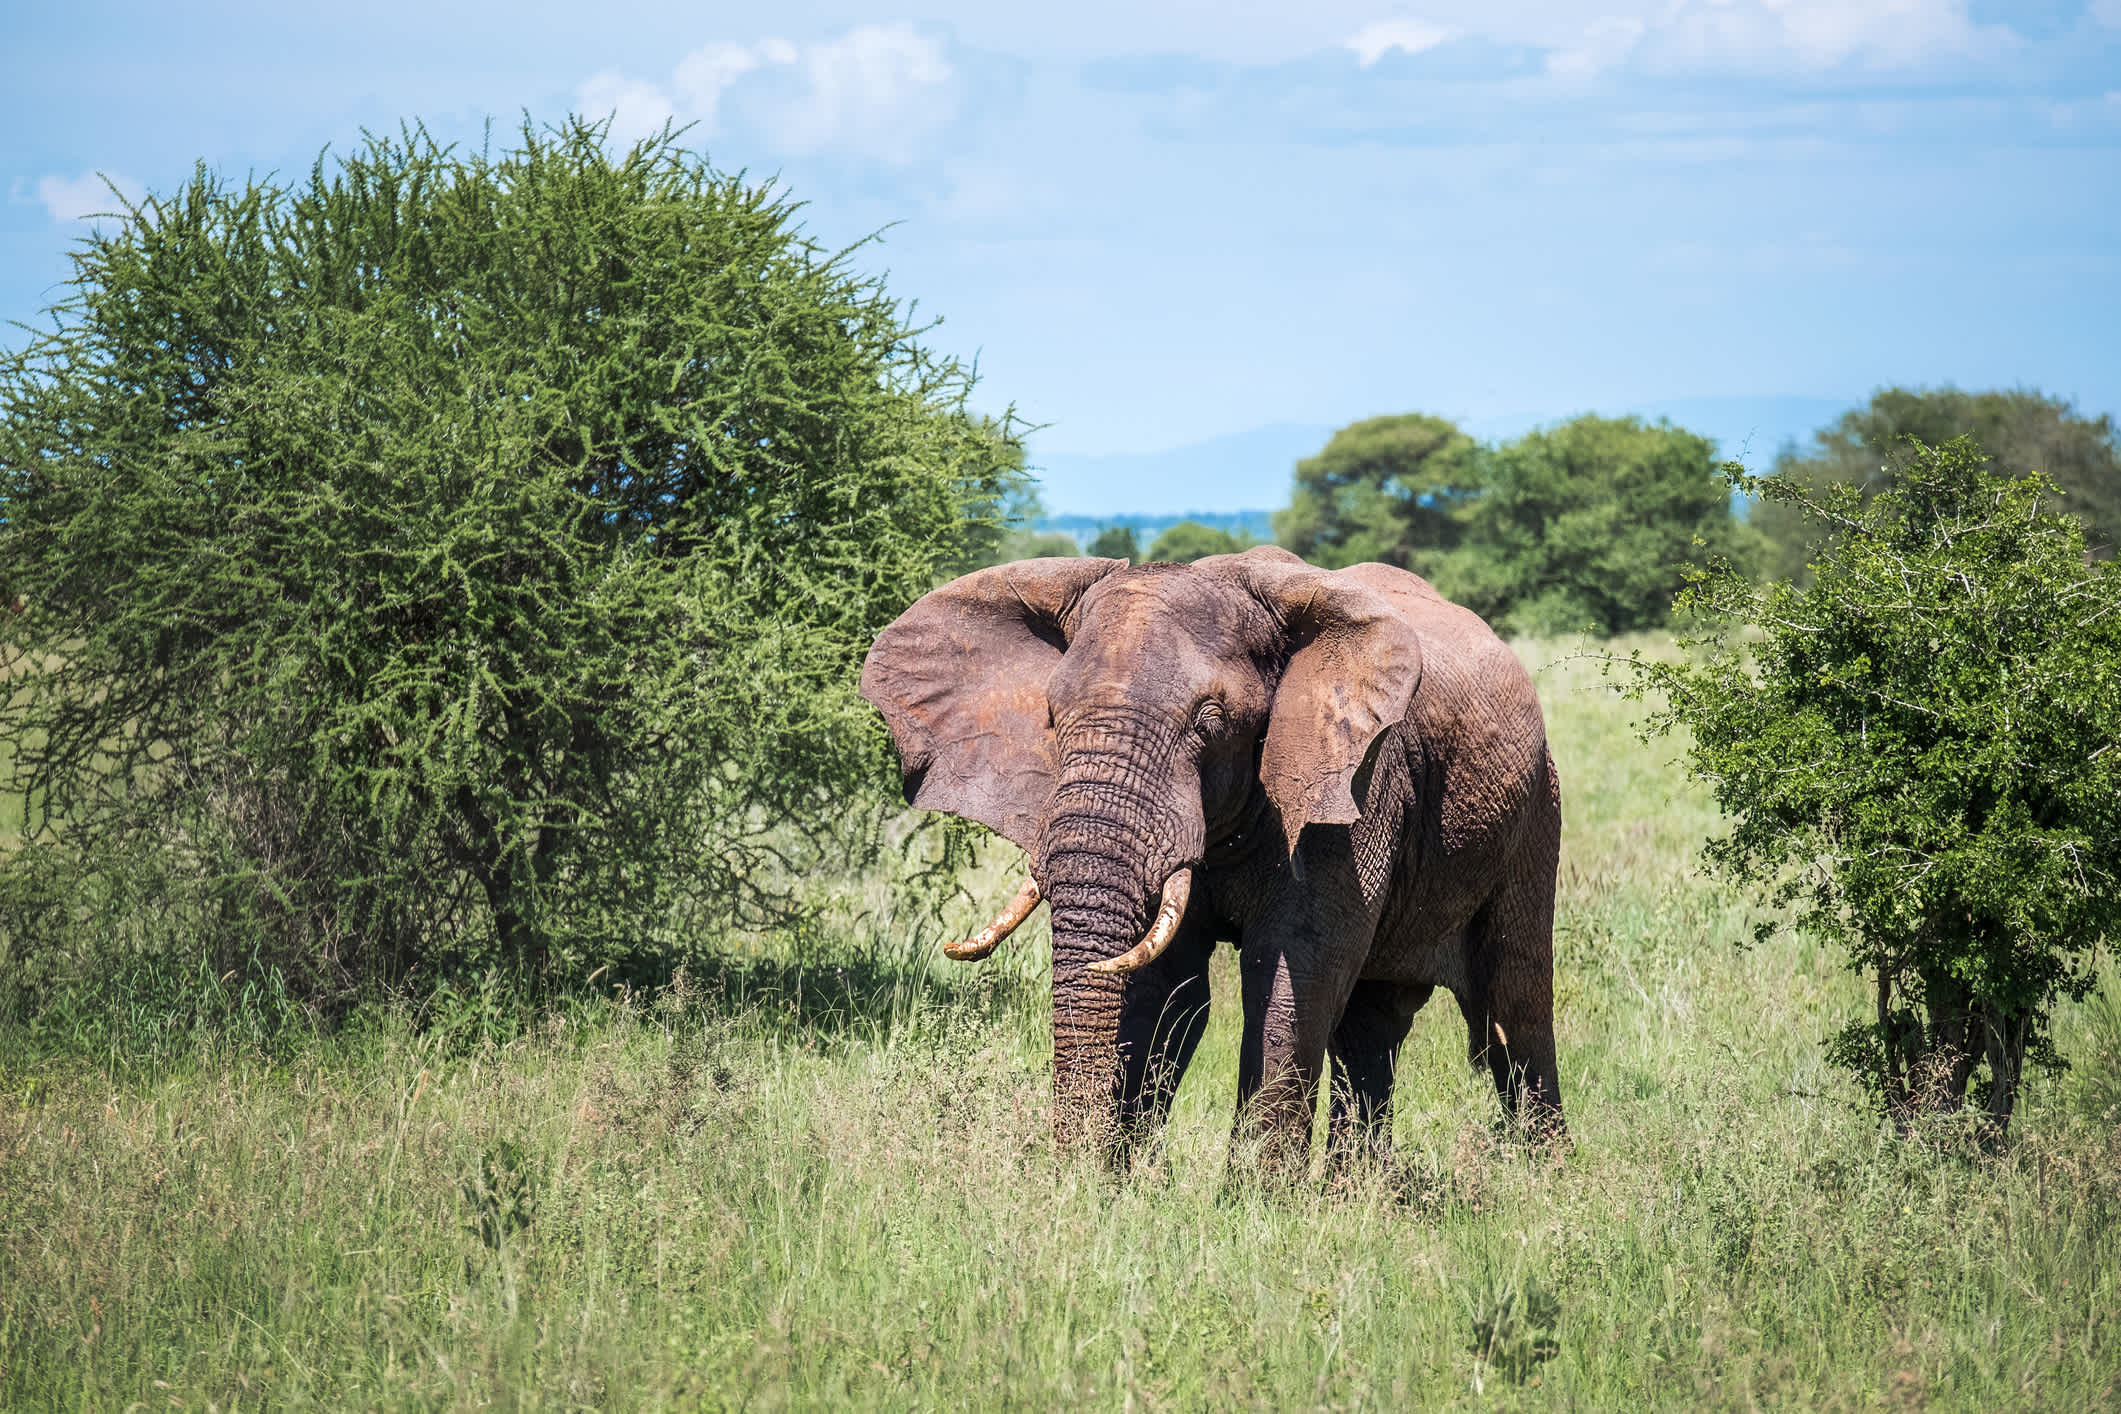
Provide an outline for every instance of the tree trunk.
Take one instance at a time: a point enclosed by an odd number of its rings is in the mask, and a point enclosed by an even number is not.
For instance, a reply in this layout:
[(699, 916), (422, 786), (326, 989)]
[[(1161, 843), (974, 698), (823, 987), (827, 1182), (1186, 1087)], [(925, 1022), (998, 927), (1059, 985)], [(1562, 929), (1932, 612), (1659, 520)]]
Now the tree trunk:
[(497, 826), (484, 812), (469, 785), (458, 789), (457, 802), (468, 844), (466, 863), (487, 899), (497, 942), (505, 958), (543, 977), (547, 962), (540, 933), (532, 926), (521, 903), (517, 885), (511, 873)]
[(1988, 1139), (1999, 1144), (2006, 1136), (2020, 1082), (2028, 1023), (2027, 1019), (1984, 1005), (1979, 1009), (1990, 1068), (1990, 1091), (1987, 1104)]
[(1892, 1000), (1893, 968), (1881, 958), (1877, 978), (1876, 1005), (1879, 1042), (1881, 1094), (1888, 1114), (1901, 1124), (1908, 1109), (1908, 1095), (1900, 1041), (1893, 1023)]
[(1981, 1055), (1973, 1030), (1976, 1023), (1971, 1002), (1964, 985), (1944, 972), (1923, 977), (1925, 1008), (1929, 1014), (1927, 1066), (1931, 1073), (1924, 1079), (1930, 1091), (1923, 1107), (1936, 1112), (1955, 1113), (1963, 1107), (1972, 1072)]

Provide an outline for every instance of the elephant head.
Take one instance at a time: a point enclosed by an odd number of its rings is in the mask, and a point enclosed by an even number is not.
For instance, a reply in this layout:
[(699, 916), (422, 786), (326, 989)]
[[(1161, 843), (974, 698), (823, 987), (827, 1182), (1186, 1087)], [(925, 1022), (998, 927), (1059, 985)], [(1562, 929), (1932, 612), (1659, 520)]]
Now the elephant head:
[(981, 936), (947, 950), (960, 959), (984, 956), (1043, 899), (1052, 905), (1056, 1134), (1065, 1141), (1109, 1134), (1119, 1107), (1118, 1027), (1130, 976), (1172, 940), (1188, 907), (1192, 879), (1208, 848), (1239, 833), (1280, 832), (1261, 868), (1289, 868), (1306, 825), (1356, 821), (1355, 782), (1380, 735), (1405, 715), (1421, 674), (1420, 642), (1410, 626), (1353, 577), (1322, 572), (1279, 549), (1262, 548), (1184, 566), (1092, 558), (1030, 560), (974, 572), (927, 594), (879, 636), (864, 665), (861, 694), (882, 712), (900, 753), (908, 802), (984, 823), (1028, 852), (1031, 879)]

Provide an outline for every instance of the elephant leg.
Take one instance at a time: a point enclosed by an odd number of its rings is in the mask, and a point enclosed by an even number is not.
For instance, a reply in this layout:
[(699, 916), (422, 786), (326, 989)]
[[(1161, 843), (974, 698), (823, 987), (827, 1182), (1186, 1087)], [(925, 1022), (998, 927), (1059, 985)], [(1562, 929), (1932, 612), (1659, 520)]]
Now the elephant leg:
[(1165, 1121), (1180, 1083), (1197, 1049), (1208, 1022), (1210, 995), (1209, 966), (1215, 941), (1209, 926), (1190, 915), (1164, 955), (1131, 977), (1122, 1005), (1118, 1038), (1122, 1067), (1120, 1106), (1123, 1142), (1131, 1143), (1155, 1133)]
[(1257, 1142), (1263, 1168), (1286, 1179), (1301, 1175), (1308, 1156), (1316, 1098), (1325, 1067), (1328, 1044), (1343, 1012), (1376, 925), (1379, 902), (1364, 900), (1345, 827), (1307, 829), (1301, 845), (1301, 874), (1284, 865), (1281, 886), (1262, 918), (1248, 931), (1240, 953), (1245, 1022), (1240, 1061), (1238, 1113), (1233, 1142)]
[(1433, 986), (1382, 981), (1357, 981), (1330, 1042), (1332, 1085), (1328, 1130), (1329, 1157), (1341, 1167), (1368, 1155), (1387, 1152), (1390, 1146), (1391, 1106), (1397, 1056), (1416, 1014), (1432, 994)]
[(1493, 1076), (1506, 1115), (1543, 1137), (1558, 1137), (1566, 1132), (1559, 1083), (1552, 1006), (1552, 879), (1549, 873), (1540, 885), (1529, 885), (1496, 898), (1468, 929), (1468, 984), (1458, 999), (1468, 1027), (1469, 1055), (1475, 1066), (1485, 1064)]

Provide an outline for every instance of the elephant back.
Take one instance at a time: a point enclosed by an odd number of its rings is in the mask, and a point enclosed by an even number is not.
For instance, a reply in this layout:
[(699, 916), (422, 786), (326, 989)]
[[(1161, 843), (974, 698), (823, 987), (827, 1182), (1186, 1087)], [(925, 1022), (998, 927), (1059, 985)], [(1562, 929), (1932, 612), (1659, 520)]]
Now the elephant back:
[(1421, 638), (1424, 670), (1420, 689), (1398, 731), (1417, 736), (1419, 756), (1443, 773), (1444, 795), (1438, 803), (1445, 837), (1465, 838), (1494, 827), (1496, 814), (1537, 807), (1552, 798), (1543, 715), (1531, 675), (1514, 651), (1477, 614), (1444, 598), (1421, 576), (1387, 565), (1372, 562), (1336, 572), (1379, 595)]

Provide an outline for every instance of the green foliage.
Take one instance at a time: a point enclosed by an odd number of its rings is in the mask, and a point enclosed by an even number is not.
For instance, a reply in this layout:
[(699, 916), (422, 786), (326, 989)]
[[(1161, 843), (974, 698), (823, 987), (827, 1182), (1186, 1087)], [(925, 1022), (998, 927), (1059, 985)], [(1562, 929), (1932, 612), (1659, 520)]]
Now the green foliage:
[(1016, 457), (1016, 476), (1002, 500), (998, 520), (1001, 532), (993, 537), (991, 548), (983, 544), (966, 569), (1030, 558), (1077, 556), (1079, 551), (1073, 537), (1061, 532), (1039, 532), (1030, 527), (1046, 514), (1035, 481), (1021, 469), (1021, 446), (1012, 442), (1010, 446)]
[(1716, 474), (1712, 442), (1667, 423), (1583, 416), (1497, 447), (1485, 458), (1479, 494), (1462, 500), (1462, 541), (1426, 571), (1442, 593), (1510, 631), (1543, 633), (1632, 631), (1664, 624), (1688, 564), (1718, 555), (1744, 566), (1753, 559), (1753, 535), (1732, 516), (1728, 488)]
[[(2064, 493), (2059, 507), (2085, 522), (2093, 548), (2107, 555), (2121, 540), (2121, 452), (2110, 417), (2080, 417), (2069, 402), (2029, 390), (1966, 392), (1954, 388), (1914, 389), (1895, 387), (1876, 392), (1867, 407), (1849, 411), (1835, 425), (1820, 430), (1808, 452), (1787, 446), (1777, 458), (1774, 475), (1803, 483), (1816, 497), (1833, 484), (1855, 484), (1866, 500), (1891, 483), (1906, 454), (1906, 436), (1935, 447), (1963, 434), (1972, 437), (2007, 476), (2047, 475)], [(1769, 541), (1767, 571), (1777, 578), (1801, 579), (1813, 548), (1813, 529), (1789, 503), (1765, 499), (1755, 505), (1749, 519)]]
[(1109, 526), (1100, 530), (1091, 542), (1087, 553), (1093, 557), (1116, 558), (1134, 561), (1142, 557), (1133, 528), (1126, 526)]
[(1731, 515), (1727, 490), (1715, 475), (1710, 441), (1666, 424), (1586, 416), (1485, 449), (1439, 417), (1409, 415), (1360, 421), (1338, 432), (1319, 456), (1299, 463), (1291, 505), (1274, 519), (1278, 543), (1329, 569), (1373, 560), (1393, 564), (1430, 578), (1441, 592), (1511, 633), (1624, 632), (1663, 624), (1686, 565), (1710, 553), (1749, 561), (1755, 537)]
[(1144, 558), (1149, 561), (1188, 563), (1213, 555), (1237, 553), (1251, 545), (1249, 536), (1241, 537), (1228, 531), (1187, 520), (1169, 526), (1150, 546)]
[(1959, 1109), (1977, 1067), (1987, 1067), (1986, 1124), (1997, 1134), (2009, 1122), (2026, 1058), (2054, 1065), (2049, 1023), (2057, 997), (2081, 998), (2092, 983), (2095, 949), (2121, 922), (2121, 577), (2112, 561), (2087, 566), (2083, 525), (2056, 512), (2053, 483), (1992, 469), (1964, 437), (1934, 449), (1911, 441), (1895, 481), (1868, 501), (1845, 481), (1816, 496), (1799, 479), (1728, 473), (1734, 486), (1800, 513), (1831, 534), (1807, 587), (1777, 581), (1760, 588), (1727, 561), (1693, 575), (1681, 605), (1706, 625), (1695, 664), (1634, 663), (1633, 692), (1664, 695), (1647, 722), (1653, 734), (1686, 728), (1688, 769), (1708, 784), (1734, 824), (1704, 852), (1729, 879), (1766, 886), (1775, 903), (1797, 905), (1800, 928), (1836, 945), (1875, 986), (1874, 1012), (1838, 1036), (1830, 1054), (1866, 1077), (1894, 1116)]
[(87, 966), (99, 948), (203, 947), (215, 973), (260, 954), (303, 997), (347, 996), (364, 978), (493, 959), (540, 977), (670, 949), (720, 921), (764, 918), (825, 858), (857, 861), (876, 847), (874, 787), (896, 776), (853, 678), (872, 635), (939, 577), (993, 552), (1005, 498), (1024, 481), (1010, 428), (968, 412), (969, 370), (932, 353), (881, 284), (805, 238), (771, 185), (716, 172), (662, 135), (613, 158), (597, 127), (574, 120), (492, 157), (442, 149), (420, 130), (366, 144), (291, 187), (198, 174), (77, 249), (73, 290), (48, 333), (0, 363), (0, 589), (25, 606), (0, 624), (10, 696), (0, 726), (24, 807), (23, 844), (0, 868), (0, 955), (26, 986)]
[(2071, 1078), (2076, 1110), (2092, 1123), (2121, 1131), (2121, 976), (2108, 968), (2101, 986), (2087, 997), (2081, 1013), (2080, 1046), (2072, 1051)]
[(13, 1049), (37, 1056), (65, 1055), (90, 1058), (114, 1077), (129, 1080), (155, 1076), (205, 1051), (234, 1046), (261, 1056), (285, 1057), (317, 1039), (319, 1019), (308, 998), (290, 992), (285, 974), (256, 952), (217, 972), (215, 957), (200, 952), (144, 953), (119, 945), (101, 949), (94, 972), (77, 987), (27, 987), (21, 975), (0, 976), (0, 1029)]
[(1333, 569), (1374, 561), (1422, 572), (1437, 554), (1458, 544), (1464, 528), (1455, 510), (1483, 484), (1479, 447), (1450, 421), (1418, 413), (1361, 420), (1338, 431), (1319, 454), (1298, 463), (1290, 506), (1274, 514), (1276, 542), (1316, 564)]

